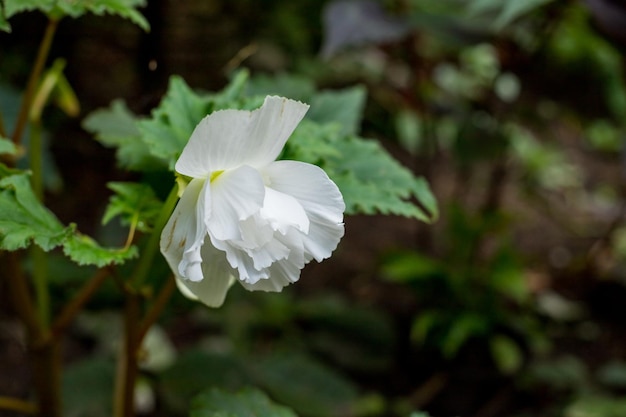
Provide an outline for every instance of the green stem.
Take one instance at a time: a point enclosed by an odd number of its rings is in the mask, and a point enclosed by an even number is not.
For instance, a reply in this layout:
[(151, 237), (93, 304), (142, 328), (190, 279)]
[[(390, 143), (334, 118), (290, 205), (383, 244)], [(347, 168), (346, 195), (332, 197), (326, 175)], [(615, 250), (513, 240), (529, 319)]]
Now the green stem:
[[(36, 298), (36, 303), (39, 315), (39, 319), (44, 327), (48, 327), (50, 320), (50, 299), (47, 278), (47, 257), (44, 251), (40, 248), (36, 246), (32, 246), (30, 250), (33, 262), (33, 279)], [(30, 167), (32, 172), (31, 179), (34, 194), (42, 203), (44, 198), (43, 189), (43, 179), (42, 156), (43, 152), (42, 137), (42, 127), (38, 120), (32, 123), (29, 148), (30, 160)]]
[(22, 138), (23, 132), (27, 123), (31, 105), (37, 84), (38, 83), (46, 61), (49, 54), (51, 45), (58, 25), (58, 20), (54, 19), (49, 19), (42, 41), (40, 44), (36, 59), (29, 77), (25, 92), (21, 103), (14, 131), (12, 136), (12, 140), (16, 145), (20, 143)]
[(175, 185), (168, 196), (164, 204), (156, 221), (152, 232), (147, 243), (140, 260), (133, 274), (130, 282), (134, 288), (139, 288), (145, 280), (153, 263), (155, 256), (159, 250), (160, 236), (161, 232), (166, 224), (178, 200), (178, 186)]

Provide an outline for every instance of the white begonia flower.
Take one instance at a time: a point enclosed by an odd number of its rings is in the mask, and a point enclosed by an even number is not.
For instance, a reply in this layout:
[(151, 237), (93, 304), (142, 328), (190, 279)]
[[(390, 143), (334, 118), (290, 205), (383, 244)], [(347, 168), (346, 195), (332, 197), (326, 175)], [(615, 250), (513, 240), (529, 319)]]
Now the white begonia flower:
[(345, 204), (339, 190), (322, 169), (314, 165), (295, 161), (275, 161), (287, 140), (308, 109), (308, 105), (281, 97), (267, 97), (261, 107), (253, 111), (221, 110), (207, 116), (196, 127), (175, 166), (176, 171), (186, 177), (191, 178), (161, 235), (161, 250), (176, 277), (179, 288), (184, 295), (213, 307), (221, 306), (229, 288), (237, 279), (247, 290), (280, 291), (285, 286), (299, 279), (301, 269), (312, 259), (319, 261), (329, 257), (344, 233), (343, 215)]

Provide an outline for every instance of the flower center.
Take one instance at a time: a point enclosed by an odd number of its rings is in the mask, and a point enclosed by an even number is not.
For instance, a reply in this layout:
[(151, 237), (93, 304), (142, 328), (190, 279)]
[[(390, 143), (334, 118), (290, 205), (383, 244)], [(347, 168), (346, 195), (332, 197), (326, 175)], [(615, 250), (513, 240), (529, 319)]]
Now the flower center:
[(220, 170), (216, 171), (213, 171), (210, 176), (210, 183), (211, 183), (221, 175), (224, 171), (225, 170)]

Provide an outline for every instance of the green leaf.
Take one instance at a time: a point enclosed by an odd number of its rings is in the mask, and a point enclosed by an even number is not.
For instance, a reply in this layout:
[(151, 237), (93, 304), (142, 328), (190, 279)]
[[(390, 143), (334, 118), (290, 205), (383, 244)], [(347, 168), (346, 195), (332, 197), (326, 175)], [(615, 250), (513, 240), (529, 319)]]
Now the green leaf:
[(130, 259), (138, 257), (138, 250), (134, 245), (127, 248), (108, 248), (102, 247), (94, 240), (88, 236), (77, 233), (68, 236), (63, 243), (63, 251), (70, 259), (80, 265), (94, 265), (101, 267), (111, 264), (121, 264)]
[(117, 216), (121, 217), (122, 224), (127, 225), (135, 223), (138, 230), (145, 232), (150, 231), (152, 225), (159, 214), (163, 203), (156, 196), (152, 188), (145, 184), (135, 183), (111, 182), (106, 185), (116, 193), (111, 197), (102, 220), (103, 225), (107, 223), (113, 218)]
[(4, 14), (7, 19), (18, 13), (29, 11), (38, 10), (55, 19), (59, 19), (65, 16), (69, 16), (75, 18), (88, 13), (99, 15), (109, 14), (116, 15), (129, 20), (136, 24), (146, 31), (149, 30), (149, 25), (146, 19), (136, 8), (146, 6), (146, 0), (4, 0)]
[(354, 135), (358, 133), (365, 104), (366, 98), (366, 89), (362, 86), (356, 86), (338, 91), (322, 91), (313, 96), (311, 103), (311, 107), (307, 115), (308, 118), (321, 124), (332, 123), (337, 123), (340, 127), (340, 132), (341, 136)]
[(0, 249), (15, 250), (27, 247), (33, 242), (46, 251), (50, 250), (62, 244), (73, 231), (71, 227), (64, 227), (53, 214), (38, 201), (32, 190), (28, 176), (24, 174), (17, 174), (4, 177), (0, 181)]
[(89, 114), (83, 121), (82, 125), (84, 129), (95, 135), (96, 139), (105, 147), (117, 148), (116, 157), (120, 167), (131, 170), (144, 171), (163, 169), (167, 167), (164, 161), (152, 156), (148, 144), (143, 141), (137, 125), (138, 119), (128, 108), (123, 100), (114, 100), (109, 108), (99, 109)]
[(4, 0), (4, 15), (7, 20), (14, 15), (22, 12), (29, 11), (39, 10), (43, 12), (49, 12), (54, 6), (56, 0)]
[(191, 408), (190, 417), (297, 417), (293, 411), (283, 406), (274, 403), (262, 392), (256, 389), (251, 388), (247, 388), (235, 393), (228, 392), (217, 388), (213, 388), (195, 397)]
[(252, 368), (257, 383), (271, 394), (273, 398), (291, 407), (301, 415), (315, 417), (327, 417), (345, 415), (345, 411), (358, 399), (356, 389), (352, 383), (331, 369), (312, 359), (303, 355), (284, 352), (283, 354), (278, 353), (261, 359), (255, 359), (256, 363)]
[(416, 177), (389, 154), (378, 142), (353, 136), (341, 136), (336, 124), (321, 125), (305, 119), (299, 125), (287, 143), (283, 158), (303, 161), (321, 166), (342, 192), (346, 205), (346, 213), (351, 214), (361, 213), (366, 214), (393, 214), (416, 218), (428, 222), (436, 219), (438, 212), (436, 199), (430, 191), (428, 184), (424, 179)]
[(315, 92), (315, 86), (311, 79), (301, 76), (283, 73), (275, 76), (262, 75), (258, 75), (251, 79), (247, 84), (247, 89), (246, 94), (249, 96), (256, 96), (277, 95), (309, 103)]
[(170, 408), (182, 413), (187, 411), (189, 403), (192, 399), (207, 387), (216, 386), (226, 389), (240, 389), (250, 380), (238, 357), (222, 354), (212, 354), (196, 349), (182, 352), (172, 366), (160, 373), (158, 378), (164, 400)]
[[(329, 158), (323, 165), (329, 175), (336, 183), (343, 194), (346, 205), (346, 212), (350, 214), (355, 213), (374, 214), (378, 212), (384, 214), (393, 214), (411, 217), (428, 222), (434, 220), (438, 214), (436, 201), (424, 179), (415, 177), (409, 170), (388, 154), (378, 142), (352, 137), (348, 137), (336, 142), (336, 148), (341, 154), (342, 158)], [(410, 200), (414, 198), (421, 206)]]
[(158, 107), (153, 110), (149, 120), (142, 120), (138, 124), (142, 138), (149, 148), (152, 155), (157, 158), (164, 160), (171, 170), (196, 126), (209, 111), (209, 98), (197, 95), (184, 81), (181, 77), (173, 76), (170, 81), (166, 95)]
[(564, 411), (564, 417), (621, 417), (626, 415), (626, 398), (622, 397), (611, 397), (607, 395), (599, 394), (595, 395), (590, 394), (576, 398)]
[(92, 239), (77, 232), (74, 225), (64, 227), (53, 213), (48, 210), (34, 195), (28, 176), (24, 173), (14, 173), (7, 169), (0, 171), (5, 177), (0, 180), (0, 249), (13, 250), (25, 248), (32, 244), (36, 244), (45, 251), (49, 251), (61, 245), (65, 254), (80, 265), (91, 265), (104, 266), (112, 263), (119, 264), (137, 255), (137, 249), (133, 247), (122, 249), (111, 249), (101, 247)]
[(519, 346), (515, 341), (508, 337), (503, 335), (495, 335), (489, 339), (492, 356), (499, 370), (505, 374), (511, 374), (520, 369), (523, 361), (523, 354)]
[(0, 154), (4, 154), (15, 155), (17, 151), (16, 147), (11, 140), (3, 137), (0, 137)]

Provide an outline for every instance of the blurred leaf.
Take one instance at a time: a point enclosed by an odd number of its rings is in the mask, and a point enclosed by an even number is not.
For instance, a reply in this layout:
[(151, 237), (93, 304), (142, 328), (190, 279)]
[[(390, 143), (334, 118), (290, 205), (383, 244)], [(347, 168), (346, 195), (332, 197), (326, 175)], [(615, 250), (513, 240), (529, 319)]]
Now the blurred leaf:
[(624, 145), (624, 134), (619, 128), (608, 120), (604, 119), (599, 120), (595, 120), (585, 129), (586, 137), (591, 145), (596, 149), (601, 151), (618, 152), (622, 150)]
[(117, 216), (121, 216), (122, 224), (127, 225), (135, 223), (138, 230), (145, 232), (150, 231), (153, 224), (160, 212), (162, 203), (156, 196), (152, 188), (145, 184), (137, 183), (111, 182), (106, 185), (116, 193), (110, 199), (109, 203), (103, 216), (102, 223), (106, 224), (113, 218)]
[(424, 343), (431, 331), (439, 325), (443, 319), (443, 315), (438, 310), (422, 310), (414, 320), (411, 329), (411, 340), (420, 344)]
[(321, 124), (334, 123), (339, 124), (340, 128), (339, 132), (341, 136), (356, 135), (359, 130), (363, 111), (366, 99), (366, 89), (362, 86), (356, 86), (336, 91), (323, 91), (314, 95), (311, 101), (311, 107), (307, 115), (308, 118)]
[(573, 401), (566, 409), (564, 413), (564, 417), (623, 417), (626, 413), (626, 398), (622, 397), (612, 397), (600, 395), (591, 395), (587, 396), (584, 396)]
[(537, 361), (532, 364), (528, 372), (528, 377), (532, 385), (543, 385), (552, 389), (581, 391), (589, 384), (591, 380), (586, 367), (582, 360), (574, 356), (569, 355), (548, 359), (550, 360)]
[(507, 26), (515, 20), (524, 15), (555, 0), (536, 0), (514, 1), (492, 0), (476, 0), (468, 3), (468, 11), (472, 14), (477, 15), (487, 13), (494, 13), (496, 16), (493, 22), (493, 26), (496, 30), (500, 30)]
[(425, 279), (429, 279), (438, 275), (445, 274), (445, 267), (437, 260), (431, 257), (415, 252), (403, 252), (392, 256), (383, 263), (383, 273), (385, 278), (394, 282), (403, 283), (418, 282)]
[(137, 123), (143, 140), (148, 146), (150, 153), (155, 157), (163, 160), (172, 171), (177, 159), (196, 126), (208, 113), (209, 98), (197, 95), (185, 82), (181, 77), (171, 76), (166, 94), (158, 107), (151, 112), (151, 118), (147, 120), (142, 120)]
[(466, 342), (475, 337), (484, 335), (488, 328), (488, 317), (482, 316), (469, 311), (465, 311), (455, 317), (449, 327), (441, 343), (441, 349), (444, 356), (448, 358), (453, 357)]
[(619, 360), (613, 360), (608, 363), (600, 368), (598, 372), (598, 380), (603, 384), (609, 387), (613, 388), (622, 389), (626, 388), (626, 362)]
[(326, 5), (323, 12), (324, 32), (324, 40), (321, 52), (322, 57), (328, 58), (347, 47), (394, 42), (401, 39), (409, 33), (410, 27), (406, 21), (401, 18), (387, 14), (378, 2), (369, 0), (335, 0)]
[(230, 393), (217, 388), (213, 388), (197, 396), (193, 400), (190, 413), (190, 417), (296, 417), (296, 414), (288, 408), (274, 403), (262, 392), (253, 388), (247, 388), (243, 389), (237, 393)]
[(410, 153), (415, 154), (419, 151), (423, 139), (422, 136), (422, 122), (418, 114), (415, 111), (401, 110), (395, 115), (394, 123), (397, 136), (399, 141), (403, 148), (409, 151)]
[(17, 151), (16, 147), (11, 140), (6, 138), (0, 137), (0, 154), (4, 154), (15, 155)]
[(507, 336), (496, 334), (489, 339), (489, 342), (492, 356), (500, 372), (507, 374), (511, 374), (520, 369), (523, 361), (523, 354), (520, 348), (516, 342)]
[(114, 363), (104, 358), (99, 357), (87, 359), (70, 365), (64, 370), (62, 385), (64, 416), (71, 417), (87, 416), (92, 417), (107, 417), (111, 415), (111, 401), (113, 397)]
[(218, 387), (226, 389), (240, 389), (250, 380), (238, 357), (223, 354), (212, 354), (197, 350), (190, 350), (180, 353), (173, 365), (160, 373), (158, 377), (159, 385), (162, 390), (165, 402), (174, 410), (180, 412), (186, 412), (192, 398), (208, 387)]
[(311, 358), (297, 354), (286, 352), (282, 354), (278, 353), (261, 359), (256, 359), (251, 365), (252, 374), (257, 383), (279, 402), (291, 407), (301, 415), (311, 417), (328, 417), (345, 415), (350, 406), (357, 398), (356, 388), (353, 384), (337, 373)]
[(249, 96), (257, 96), (276, 95), (286, 97), (304, 102), (309, 103), (315, 92), (315, 86), (312, 80), (306, 77), (285, 73), (274, 76), (269, 76), (261, 74), (251, 78), (247, 84), (247, 89), (246, 94)]
[(165, 168), (167, 165), (161, 160), (151, 155), (149, 145), (142, 140), (140, 132), (137, 126), (138, 119), (128, 108), (123, 100), (114, 100), (109, 108), (99, 109), (89, 114), (83, 121), (82, 125), (84, 129), (92, 133), (101, 144), (107, 147), (117, 148), (116, 153), (118, 165), (123, 168), (132, 170), (143, 171)]
[(304, 322), (307, 329), (306, 336), (306, 343), (315, 351), (321, 353), (343, 368), (365, 372), (382, 371), (388, 367), (394, 351), (395, 340), (393, 324), (384, 311), (360, 306), (349, 303), (340, 298), (328, 296), (309, 299), (299, 305), (297, 318), (299, 322)]

